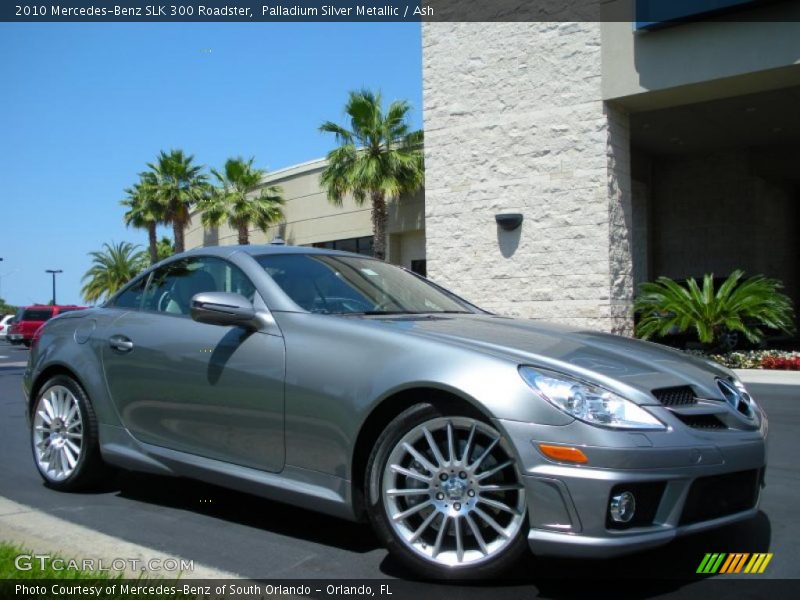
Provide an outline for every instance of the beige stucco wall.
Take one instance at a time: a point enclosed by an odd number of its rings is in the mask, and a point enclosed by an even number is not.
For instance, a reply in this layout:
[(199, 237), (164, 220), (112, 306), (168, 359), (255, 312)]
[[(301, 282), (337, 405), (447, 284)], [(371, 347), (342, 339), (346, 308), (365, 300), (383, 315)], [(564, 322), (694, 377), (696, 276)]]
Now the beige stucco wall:
[(800, 2), (782, 2), (759, 9), (758, 14), (771, 21), (753, 22), (731, 22), (708, 20), (677, 25), (657, 30), (636, 32), (631, 22), (608, 22), (602, 24), (602, 91), (604, 99), (621, 101), (630, 109), (651, 109), (785, 87), (800, 83), (800, 54)]
[[(598, 23), (423, 23), (423, 55), (426, 176), (426, 238), (429, 276), (487, 309), (509, 315), (561, 321), (608, 331), (630, 333), (632, 288), (630, 237), (631, 222), (628, 123), (626, 112), (604, 105), (601, 90), (601, 29)], [(508, 233), (499, 229), (493, 217), (500, 212), (522, 212), (525, 220), (520, 229)]]
[[(342, 206), (338, 207), (329, 202), (319, 182), (319, 177), (326, 164), (324, 160), (316, 160), (271, 173), (264, 179), (264, 185), (277, 185), (281, 187), (286, 203), (284, 208), (285, 222), (271, 228), (265, 233), (255, 228), (251, 230), (250, 243), (267, 243), (279, 234), (288, 244), (303, 245), (372, 235), (369, 202), (359, 207), (350, 196), (345, 199)], [(424, 193), (420, 192), (390, 203), (388, 231), (390, 235), (424, 229)], [(190, 249), (199, 246), (237, 244), (237, 232), (226, 226), (220, 227), (218, 231), (204, 231), (198, 214), (194, 214), (186, 234), (186, 248)], [(399, 263), (399, 258), (390, 255), (388, 259)]]
[(419, 230), (390, 234), (389, 238), (389, 253), (390, 261), (396, 264), (401, 265), (407, 268), (411, 268), (412, 261), (426, 259), (426, 243), (424, 230)]

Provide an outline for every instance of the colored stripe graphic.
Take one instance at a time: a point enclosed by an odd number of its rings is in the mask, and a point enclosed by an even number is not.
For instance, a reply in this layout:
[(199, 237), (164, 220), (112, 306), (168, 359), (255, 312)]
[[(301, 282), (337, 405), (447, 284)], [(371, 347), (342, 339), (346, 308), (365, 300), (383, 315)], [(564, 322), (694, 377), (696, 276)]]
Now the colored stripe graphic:
[(725, 573), (729, 572), (729, 568), (731, 564), (735, 562), (739, 558), (739, 554), (732, 553), (727, 555), (727, 558), (720, 569), (720, 573)]
[(759, 573), (763, 573), (765, 570), (768, 564), (771, 560), (773, 556), (773, 553), (768, 553), (765, 558), (761, 565), (759, 572)]
[(740, 559), (735, 567), (735, 571), (732, 571), (736, 573), (742, 572), (741, 571), (744, 566), (745, 562), (749, 556), (749, 553), (743, 553)]
[(759, 553), (757, 554), (753, 554), (751, 559), (744, 571), (746, 573), (763, 573), (767, 565), (772, 560), (773, 553)]
[(718, 573), (723, 574), (740, 573), (759, 574), (764, 573), (767, 566), (773, 557), (773, 553), (706, 553), (696, 572), (702, 574), (713, 574)]
[(701, 562), (696, 571), (696, 573), (706, 573), (705, 569), (712, 555), (708, 553), (706, 553), (703, 560)]
[(749, 553), (733, 553), (728, 555), (728, 557), (719, 572), (722, 573), (736, 573), (740, 572), (746, 559), (750, 556)]
[(726, 553), (708, 553), (704, 558), (696, 572), (699, 573), (712, 574), (717, 572), (722, 562), (726, 556)]

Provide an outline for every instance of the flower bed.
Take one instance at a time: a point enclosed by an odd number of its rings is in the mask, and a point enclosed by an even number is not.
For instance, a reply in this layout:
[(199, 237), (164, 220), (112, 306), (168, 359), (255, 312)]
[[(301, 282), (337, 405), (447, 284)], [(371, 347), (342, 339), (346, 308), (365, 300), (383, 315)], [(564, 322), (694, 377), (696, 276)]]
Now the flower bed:
[(708, 354), (695, 350), (689, 350), (688, 353), (713, 360), (729, 368), (740, 369), (767, 369), (800, 371), (800, 352), (794, 352), (771, 350), (735, 351), (723, 354)]

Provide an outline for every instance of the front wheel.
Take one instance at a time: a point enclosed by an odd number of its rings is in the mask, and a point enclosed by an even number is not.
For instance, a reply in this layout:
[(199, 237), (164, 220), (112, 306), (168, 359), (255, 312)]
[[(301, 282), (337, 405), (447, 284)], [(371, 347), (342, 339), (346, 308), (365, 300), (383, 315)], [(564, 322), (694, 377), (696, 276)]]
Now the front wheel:
[(74, 491), (89, 487), (98, 481), (105, 472), (99, 449), (96, 416), (87, 395), (76, 381), (66, 375), (58, 375), (47, 381), (37, 394), (31, 420), (31, 442), (35, 462), (41, 476), (49, 487), (62, 491)]
[(445, 414), (430, 404), (419, 404), (399, 415), (382, 434), (375, 446), (368, 465), (368, 500), (371, 521), (391, 552), (425, 577), (452, 579), (485, 578), (494, 576), (511, 566), (526, 548), (526, 494), (513, 452), (497, 430), (481, 418), (464, 414)]

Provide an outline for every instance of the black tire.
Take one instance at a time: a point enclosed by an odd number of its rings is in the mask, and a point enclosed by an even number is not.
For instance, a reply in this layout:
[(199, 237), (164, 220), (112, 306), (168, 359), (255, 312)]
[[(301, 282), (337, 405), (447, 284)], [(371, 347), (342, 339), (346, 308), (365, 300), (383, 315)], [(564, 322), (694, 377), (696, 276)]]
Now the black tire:
[(392, 450), (406, 434), (419, 425), (439, 417), (467, 417), (489, 425), (487, 420), (475, 412), (456, 407), (452, 409), (440, 407), (429, 403), (419, 403), (402, 412), (386, 428), (375, 443), (366, 468), (366, 487), (365, 494), (368, 515), (374, 530), (389, 552), (424, 579), (449, 580), (490, 579), (511, 568), (528, 548), (527, 539), (528, 525), (526, 516), (519, 531), (504, 549), (495, 556), (478, 564), (468, 564), (451, 567), (443, 566), (421, 556), (409, 548), (392, 528), (381, 490), (381, 480)]
[[(30, 440), (35, 464), (40, 475), (47, 486), (57, 491), (72, 492), (89, 489), (93, 487), (110, 474), (110, 470), (105, 464), (102, 459), (99, 447), (98, 429), (96, 415), (88, 396), (80, 385), (72, 378), (66, 375), (56, 375), (39, 388), (31, 414)], [(77, 461), (72, 471), (66, 478), (59, 480), (55, 479), (42, 469), (37, 458), (36, 440), (34, 434), (35, 422), (34, 418), (42, 400), (55, 386), (61, 386), (69, 390), (77, 401), (82, 423), (82, 445)]]

